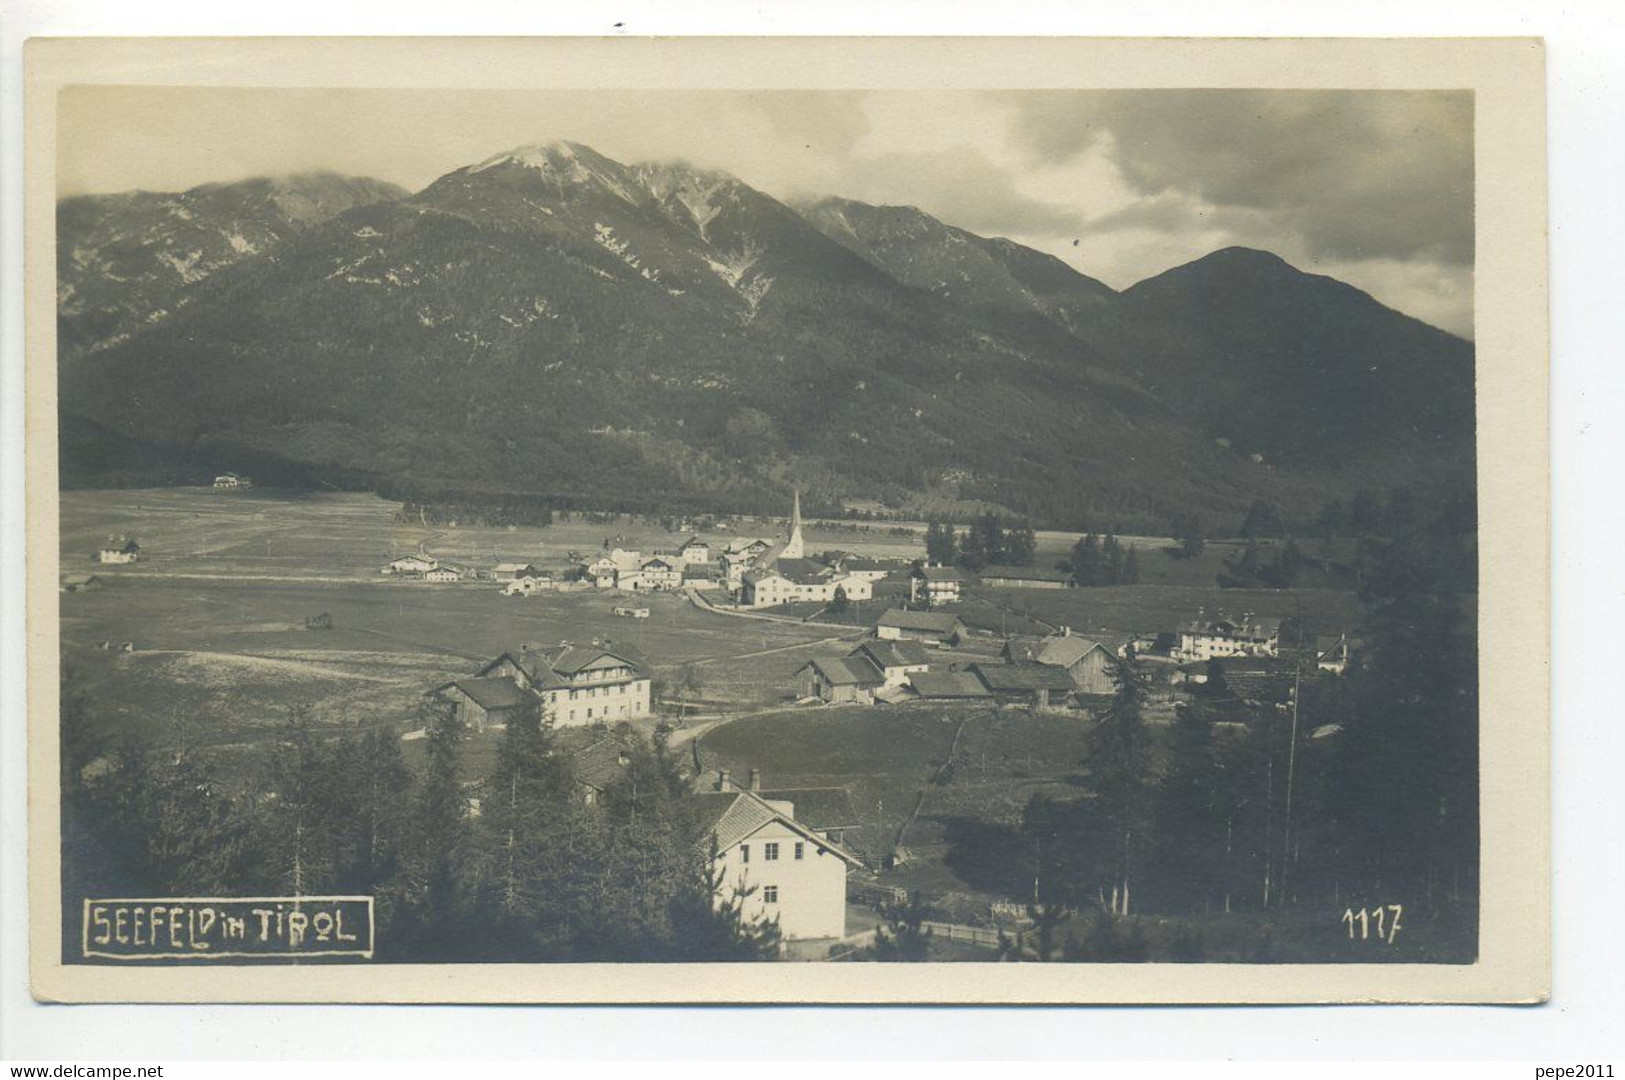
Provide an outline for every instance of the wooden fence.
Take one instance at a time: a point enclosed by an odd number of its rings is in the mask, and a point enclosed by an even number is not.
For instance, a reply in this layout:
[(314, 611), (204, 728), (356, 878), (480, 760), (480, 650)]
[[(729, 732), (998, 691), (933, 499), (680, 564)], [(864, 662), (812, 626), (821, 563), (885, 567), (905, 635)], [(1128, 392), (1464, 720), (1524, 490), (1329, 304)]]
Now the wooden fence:
[(931, 921), (923, 921), (921, 925), (922, 930), (928, 932), (935, 938), (942, 940), (964, 942), (982, 947), (995, 948), (999, 945), (999, 930), (995, 928), (971, 926)]

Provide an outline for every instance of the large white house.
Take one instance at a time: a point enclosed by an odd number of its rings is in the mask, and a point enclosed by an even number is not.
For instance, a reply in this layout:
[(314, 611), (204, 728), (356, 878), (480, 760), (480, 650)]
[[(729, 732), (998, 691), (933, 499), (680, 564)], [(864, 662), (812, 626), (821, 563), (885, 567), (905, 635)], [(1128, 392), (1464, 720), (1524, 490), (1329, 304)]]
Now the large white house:
[(692, 536), (678, 549), (684, 563), (689, 565), (708, 564), (712, 561), (712, 550), (710, 544), (698, 536)]
[(641, 563), (633, 588), (640, 591), (669, 591), (679, 589), (683, 583), (683, 568), (674, 558), (654, 557), (646, 560)]
[(796, 793), (741, 790), (724, 778), (716, 791), (693, 795), (704, 825), (704, 841), (712, 851), (717, 906), (739, 902), (742, 919), (750, 923), (776, 922), (785, 941), (844, 937), (846, 933), (846, 877), (861, 861), (822, 831), (797, 819)]
[(1248, 612), (1238, 620), (1221, 617), (1210, 620), (1198, 618), (1179, 627), (1178, 643), (1173, 654), (1174, 659), (1187, 662), (1238, 656), (1278, 656), (1280, 619), (1256, 619)]
[(955, 567), (933, 565), (916, 568), (910, 576), (910, 600), (915, 603), (924, 602), (931, 606), (959, 602), (966, 582), (966, 574)]
[(535, 694), (542, 705), (545, 720), (555, 726), (580, 726), (603, 722), (611, 723), (651, 715), (652, 675), (640, 656), (623, 644), (578, 645), (565, 643), (547, 648), (523, 646), (516, 652), (504, 653), (478, 671), (477, 678), (508, 678), (522, 690)]
[(849, 601), (866, 600), (873, 597), (873, 583), (865, 578), (842, 574), (823, 564), (804, 558), (780, 558), (771, 565), (749, 571), (744, 574), (742, 600), (747, 606), (762, 607), (791, 602), (833, 602), (837, 590), (841, 590)]

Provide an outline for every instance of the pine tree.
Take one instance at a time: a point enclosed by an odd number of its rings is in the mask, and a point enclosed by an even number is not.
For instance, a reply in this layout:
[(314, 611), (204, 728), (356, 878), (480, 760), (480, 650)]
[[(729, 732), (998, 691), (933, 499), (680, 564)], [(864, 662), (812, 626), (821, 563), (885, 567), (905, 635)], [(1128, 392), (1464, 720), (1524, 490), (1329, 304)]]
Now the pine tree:
[(938, 565), (950, 565), (955, 562), (957, 555), (955, 536), (953, 528), (933, 520), (928, 523), (926, 537), (927, 563)]
[(564, 757), (555, 752), (551, 731), (542, 725), (540, 703), (532, 703), (510, 715), (493, 770), (481, 789), (480, 831), (489, 868), (480, 877), (485, 889), (484, 906), (494, 911), (494, 921), (519, 949), (528, 947), (531, 929), (539, 928), (544, 937), (552, 928), (548, 909), (556, 896), (550, 894), (547, 878), (552, 843), (575, 790)]
[(1033, 564), (1036, 553), (1036, 537), (1033, 529), (1029, 526), (1010, 529), (1005, 536), (1005, 552), (1001, 561), (1011, 565), (1028, 566)]
[(1131, 585), (1140, 583), (1140, 570), (1137, 549), (1130, 547), (1127, 551), (1123, 564), (1122, 583)]
[(868, 951), (869, 958), (880, 962), (920, 962), (929, 959), (932, 932), (922, 924), (930, 917), (930, 911), (921, 898), (921, 893), (913, 892), (906, 903), (888, 903), (882, 911), (884, 922), (876, 928), (875, 942)]
[(1193, 512), (1175, 516), (1172, 526), (1173, 538), (1178, 541), (1180, 554), (1187, 559), (1193, 559), (1199, 557), (1205, 549), (1205, 534), (1200, 517)]
[(1030, 890), (1027, 894), (1027, 911), (1035, 926), (1034, 956), (1040, 960), (1050, 960), (1056, 954), (1056, 930), (1073, 914), (1097, 900), (1115, 877), (1114, 844), (1115, 831), (1108, 814), (1094, 799), (1057, 800), (1041, 794), (1032, 796), (1023, 811), (1020, 832), (1026, 858), (1030, 860)]
[(1192, 702), (1180, 707), (1171, 732), (1161, 788), (1157, 799), (1156, 860), (1157, 893), (1170, 905), (1184, 905), (1193, 910), (1205, 910), (1219, 890), (1218, 854), (1223, 851), (1223, 816), (1217, 803), (1214, 781), (1213, 734), (1211, 719), (1202, 703)]
[(1478, 756), (1477, 659), (1471, 635), (1462, 628), (1462, 606), (1446, 566), (1453, 556), (1443, 549), (1405, 542), (1380, 549), (1363, 591), (1369, 615), (1361, 664), (1349, 677), (1350, 715), (1340, 751), (1345, 780), (1337, 790), (1338, 831), (1345, 839), (1351, 886), (1406, 892), (1431, 907), (1476, 880), (1478, 829)]
[(1115, 534), (1108, 534), (1103, 543), (1101, 551), (1103, 566), (1101, 577), (1104, 584), (1121, 585), (1124, 579), (1124, 551)]
[(456, 955), (462, 944), (460, 914), (469, 908), (464, 870), (475, 854), (470, 850), (469, 805), (461, 779), (462, 743), (467, 733), (452, 704), (425, 698), (418, 713), (425, 732), (427, 766), (419, 789), (402, 906), (402, 931), (396, 936), (406, 951), (421, 957)]
[(1087, 587), (1101, 584), (1102, 574), (1102, 561), (1098, 537), (1092, 533), (1088, 533), (1073, 547), (1070, 563), (1074, 580), (1077, 585)]
[(1131, 649), (1114, 664), (1115, 698), (1094, 734), (1095, 746), (1090, 759), (1112, 843), (1110, 861), (1112, 869), (1109, 909), (1115, 914), (1129, 914), (1131, 891), (1145, 864), (1151, 839), (1154, 806), (1148, 742), (1141, 714), (1149, 692), (1149, 679)]

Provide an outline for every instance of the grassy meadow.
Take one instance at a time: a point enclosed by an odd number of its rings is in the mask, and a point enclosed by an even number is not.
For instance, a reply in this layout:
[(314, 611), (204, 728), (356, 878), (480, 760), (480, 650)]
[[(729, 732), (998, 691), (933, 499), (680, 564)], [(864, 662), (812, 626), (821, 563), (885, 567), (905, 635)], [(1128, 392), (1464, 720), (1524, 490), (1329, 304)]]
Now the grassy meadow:
[[(64, 493), (62, 497), (62, 572), (93, 571), (105, 584), (97, 589), (60, 594), (62, 656), (103, 732), (155, 735), (183, 721), (194, 738), (213, 743), (250, 739), (297, 704), (310, 705), (322, 720), (359, 726), (410, 724), (422, 692), (449, 679), (472, 674), (483, 660), (520, 644), (619, 639), (638, 647), (664, 677), (694, 663), (703, 686), (696, 696), (718, 707), (758, 707), (783, 699), (795, 670), (820, 650), (836, 656), (849, 650), (856, 630), (710, 615), (676, 594), (640, 598), (652, 617), (634, 621), (613, 615), (621, 595), (594, 591), (542, 593), (528, 598), (506, 597), (493, 581), (436, 585), (387, 577), (378, 570), (393, 555), (422, 548), (447, 560), (478, 548), (483, 559), (524, 558), (559, 567), (569, 549), (602, 544), (604, 526), (522, 529), (438, 530), (394, 523), (395, 505), (365, 494), (301, 495), (173, 490)], [(96, 566), (90, 556), (108, 534), (134, 535), (142, 544), (142, 562), (128, 566)], [(306, 629), (306, 619), (326, 613), (331, 629)], [(625, 543), (653, 542), (656, 529)]]

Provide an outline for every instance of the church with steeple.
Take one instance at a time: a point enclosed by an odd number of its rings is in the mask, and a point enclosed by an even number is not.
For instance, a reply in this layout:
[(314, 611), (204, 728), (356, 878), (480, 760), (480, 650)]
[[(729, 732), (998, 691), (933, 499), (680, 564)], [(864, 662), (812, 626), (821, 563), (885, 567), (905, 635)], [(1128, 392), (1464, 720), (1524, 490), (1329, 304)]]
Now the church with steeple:
[(743, 576), (741, 594), (746, 606), (759, 607), (802, 601), (831, 602), (838, 588), (851, 600), (870, 599), (873, 587), (868, 580), (840, 572), (835, 568), (807, 558), (798, 489), (794, 492), (788, 534), (762, 552)]
[(759, 565), (770, 566), (779, 559), (805, 559), (805, 552), (798, 487), (794, 491), (788, 537), (773, 548)]

